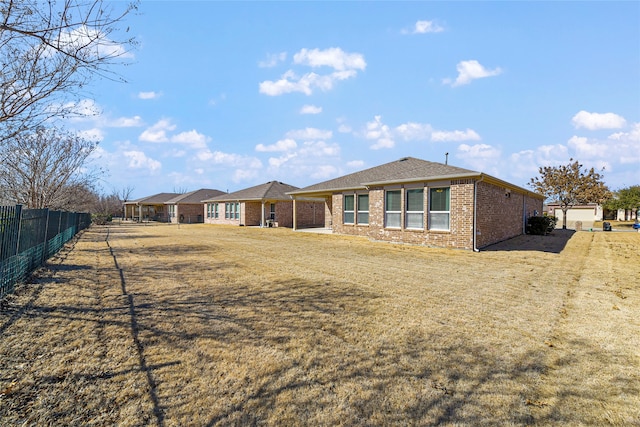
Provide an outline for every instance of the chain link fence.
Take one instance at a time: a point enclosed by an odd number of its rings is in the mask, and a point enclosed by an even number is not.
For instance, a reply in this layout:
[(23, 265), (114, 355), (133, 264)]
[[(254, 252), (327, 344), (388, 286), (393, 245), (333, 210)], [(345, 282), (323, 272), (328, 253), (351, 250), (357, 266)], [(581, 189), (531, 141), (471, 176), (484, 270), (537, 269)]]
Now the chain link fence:
[(13, 291), (16, 284), (24, 280), (37, 268), (44, 264), (47, 259), (59, 251), (65, 243), (72, 239), (78, 232), (90, 226), (92, 216), (88, 213), (80, 213), (57, 211), (51, 211), (47, 209), (22, 209), (21, 205), (16, 206), (0, 206), (0, 299)]

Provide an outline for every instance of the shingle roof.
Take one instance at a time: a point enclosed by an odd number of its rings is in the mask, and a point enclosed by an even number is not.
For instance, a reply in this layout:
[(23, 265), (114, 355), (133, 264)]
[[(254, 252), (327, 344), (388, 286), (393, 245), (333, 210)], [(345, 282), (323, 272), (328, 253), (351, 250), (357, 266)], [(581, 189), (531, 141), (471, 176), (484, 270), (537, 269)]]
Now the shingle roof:
[(229, 201), (266, 200), (291, 200), (291, 197), (287, 193), (298, 190), (298, 187), (276, 181), (271, 181), (266, 183), (231, 193), (225, 194), (206, 200), (207, 201)]
[(411, 157), (407, 157), (398, 160), (313, 185), (289, 193), (292, 194), (315, 193), (352, 189), (365, 188), (365, 186), (380, 183), (405, 182), (434, 179), (479, 175), (479, 172), (434, 162), (427, 161)]
[(175, 197), (181, 195), (177, 193), (159, 193), (154, 195), (153, 195), (126, 202), (125, 204), (163, 204), (169, 200)]
[(200, 204), (203, 200), (212, 198), (226, 193), (220, 190), (212, 189), (200, 189), (187, 193), (181, 194), (165, 202), (167, 204)]

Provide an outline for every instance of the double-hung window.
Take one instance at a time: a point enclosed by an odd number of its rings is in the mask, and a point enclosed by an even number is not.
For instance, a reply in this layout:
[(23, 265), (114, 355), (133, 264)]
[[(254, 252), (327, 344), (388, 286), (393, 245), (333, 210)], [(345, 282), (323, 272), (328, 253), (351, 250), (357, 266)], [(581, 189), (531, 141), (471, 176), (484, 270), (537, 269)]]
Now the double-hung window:
[(406, 228), (415, 229), (424, 229), (424, 191), (421, 187), (420, 189), (410, 189), (406, 190), (406, 220), (405, 218)]
[(344, 201), (344, 207), (343, 211), (344, 219), (344, 224), (354, 224), (354, 201), (355, 195), (344, 195), (343, 199)]
[(213, 204), (213, 218), (219, 218), (219, 205), (220, 204), (217, 203)]
[(385, 194), (385, 227), (397, 228), (401, 228), (401, 210), (402, 206), (401, 201), (401, 190), (388, 190)]
[(430, 198), (429, 205), (429, 229), (434, 230), (449, 230), (450, 226), (450, 187), (443, 187), (441, 188), (430, 188), (429, 197)]
[(365, 225), (369, 224), (369, 194), (359, 194), (357, 197), (357, 223), (360, 224)]

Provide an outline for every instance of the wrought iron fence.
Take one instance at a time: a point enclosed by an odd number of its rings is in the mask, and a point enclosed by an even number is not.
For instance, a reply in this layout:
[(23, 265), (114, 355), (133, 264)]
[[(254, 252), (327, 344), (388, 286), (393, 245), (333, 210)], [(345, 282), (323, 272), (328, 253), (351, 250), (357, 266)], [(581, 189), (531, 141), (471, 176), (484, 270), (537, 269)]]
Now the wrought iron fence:
[(0, 299), (13, 291), (16, 284), (26, 279), (35, 269), (44, 264), (46, 260), (59, 251), (65, 243), (91, 224), (91, 215), (87, 213), (80, 213), (57, 211), (51, 211), (47, 209), (24, 209), (18, 204), (17, 206), (0, 206)]

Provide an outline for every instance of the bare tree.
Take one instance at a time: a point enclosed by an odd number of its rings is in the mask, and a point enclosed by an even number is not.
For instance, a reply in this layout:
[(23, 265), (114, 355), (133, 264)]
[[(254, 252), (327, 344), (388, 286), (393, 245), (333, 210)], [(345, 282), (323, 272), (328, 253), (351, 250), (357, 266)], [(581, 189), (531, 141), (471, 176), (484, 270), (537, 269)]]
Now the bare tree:
[(122, 60), (135, 42), (133, 38), (117, 41), (111, 38), (119, 33), (119, 26), (126, 15), (137, 7), (137, 3), (125, 3), (123, 10), (116, 12), (113, 6), (120, 7), (123, 3), (95, 0), (0, 0), (0, 60), (2, 67), (0, 78), (0, 143), (20, 132), (40, 126), (45, 121), (54, 117), (62, 117), (78, 113), (68, 101), (79, 94), (95, 74), (116, 79), (116, 75), (109, 70), (112, 65)]
[(121, 201), (122, 217), (123, 219), (126, 218), (126, 205), (125, 205), (130, 199), (133, 192), (135, 188), (131, 186), (128, 186), (121, 188), (119, 192), (117, 193)]
[(569, 165), (539, 167), (539, 177), (532, 178), (529, 184), (534, 190), (545, 196), (549, 200), (559, 203), (563, 214), (563, 228), (566, 228), (566, 218), (568, 209), (578, 204), (591, 203), (602, 203), (611, 197), (611, 193), (603, 181), (603, 175), (597, 172), (592, 168), (588, 170), (582, 170), (582, 164), (571, 159)]
[(6, 143), (2, 151), (4, 161), (0, 165), (0, 187), (4, 192), (4, 198), (31, 208), (67, 209), (71, 206), (79, 204), (81, 196), (85, 197), (87, 188), (91, 192), (100, 172), (90, 170), (87, 166), (87, 157), (97, 148), (97, 143), (86, 140), (75, 134), (55, 129), (40, 128), (34, 133), (27, 134), (21, 133)]

